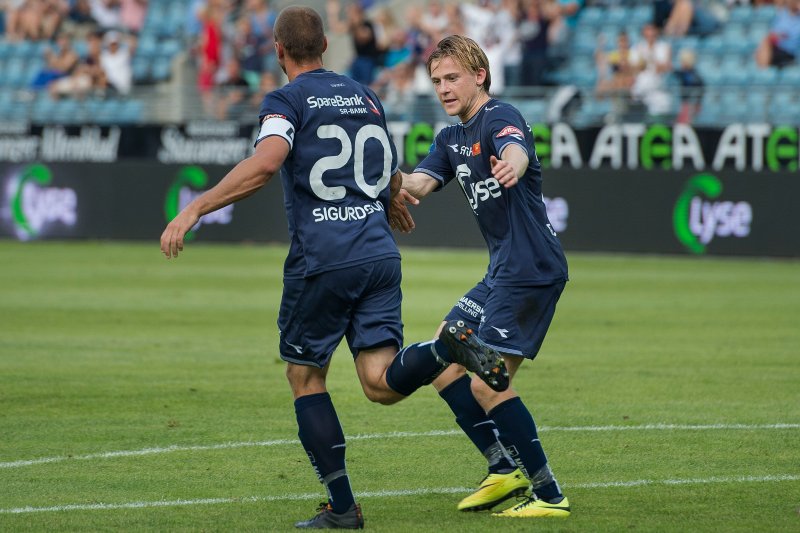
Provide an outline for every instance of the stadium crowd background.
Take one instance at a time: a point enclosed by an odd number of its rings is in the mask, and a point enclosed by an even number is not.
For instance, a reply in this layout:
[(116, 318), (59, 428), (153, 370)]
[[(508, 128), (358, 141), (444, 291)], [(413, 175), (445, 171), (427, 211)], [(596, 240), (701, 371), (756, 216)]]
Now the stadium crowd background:
[[(629, 121), (665, 121), (717, 126), (737, 121), (800, 125), (800, 0), (748, 1), (657, 0), (653, 1), (498, 0), (405, 2), (397, 0), (315, 0), (308, 2), (325, 15), (331, 42), (325, 65), (371, 85), (380, 93), (392, 120), (446, 120), (434, 98), (423, 66), (430, 47), (447, 34), (463, 33), (480, 42), (492, 64), (492, 92), (516, 104), (531, 122), (564, 121), (580, 126)], [(271, 29), (278, 10), (291, 2), (262, 0), (4, 0), (0, 18), (0, 120), (50, 124), (125, 124), (179, 122), (202, 117), (252, 122), (264, 93), (285, 83), (273, 51)]]

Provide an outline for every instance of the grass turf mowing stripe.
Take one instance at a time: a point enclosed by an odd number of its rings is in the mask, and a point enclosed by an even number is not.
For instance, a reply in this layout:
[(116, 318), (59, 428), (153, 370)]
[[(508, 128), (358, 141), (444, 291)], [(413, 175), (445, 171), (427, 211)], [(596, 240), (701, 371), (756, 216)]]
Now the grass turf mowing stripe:
[[(72, 504), (44, 507), (27, 507), (0, 509), (0, 514), (19, 514), (70, 511), (136, 509), (180, 506), (225, 504), (307, 500), (315, 500), (323, 497), (319, 492), (302, 494), (275, 496), (253, 496), (237, 498), (209, 498), (203, 499), (115, 503)], [(800, 475), (779, 474), (781, 475), (724, 477), (693, 479), (639, 480), (614, 482), (604, 482), (563, 485), (567, 488), (586, 489), (638, 487), (652, 485), (677, 485), (727, 483), (753, 483), (793, 481), (800, 481)], [(472, 492), (475, 488), (457, 487), (443, 487), (439, 488), (373, 491), (355, 494), (360, 498), (396, 497), (439, 494), (460, 494)]]
[[(46, 457), (35, 459), (0, 462), (0, 468), (15, 468), (73, 460), (84, 460), (139, 456), (188, 451), (206, 451), (252, 447), (267, 447), (300, 444), (298, 439), (278, 439), (266, 441), (249, 441), (204, 445), (176, 445), (129, 450), (102, 452), (82, 455)], [(800, 424), (790, 423), (776, 423), (774, 424), (719, 424), (697, 425), (673, 424), (653, 424), (622, 426), (617, 425), (597, 426), (576, 426), (572, 427), (546, 426), (540, 427), (538, 431), (590, 432), (613, 431), (654, 431), (683, 430), (692, 431), (715, 430), (767, 430), (800, 429)], [(434, 430), (425, 432), (395, 432), (372, 434), (359, 434), (345, 437), (347, 441), (418, 437), (455, 436), (463, 433), (459, 430)]]

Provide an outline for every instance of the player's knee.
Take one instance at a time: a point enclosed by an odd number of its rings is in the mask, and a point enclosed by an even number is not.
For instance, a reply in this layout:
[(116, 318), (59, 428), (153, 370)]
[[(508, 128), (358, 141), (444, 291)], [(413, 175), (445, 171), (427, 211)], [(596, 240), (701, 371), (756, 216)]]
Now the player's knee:
[(401, 400), (404, 397), (394, 391), (372, 386), (364, 386), (363, 388), (366, 398), (374, 403), (378, 403), (382, 405), (391, 405)]
[(451, 384), (465, 375), (467, 371), (461, 365), (455, 364), (450, 364), (437, 378), (433, 380), (432, 384), (437, 391), (441, 391)]
[(470, 387), (474, 397), (482, 405), (493, 403), (493, 402), (499, 393), (490, 388), (486, 383), (476, 377), (470, 381)]

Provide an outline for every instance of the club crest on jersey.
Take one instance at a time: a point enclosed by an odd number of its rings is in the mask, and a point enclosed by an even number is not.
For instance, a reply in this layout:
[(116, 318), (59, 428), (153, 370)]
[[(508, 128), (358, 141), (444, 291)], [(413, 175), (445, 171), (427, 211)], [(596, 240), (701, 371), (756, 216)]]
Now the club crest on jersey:
[(524, 134), (521, 130), (514, 126), (509, 125), (503, 128), (496, 136), (496, 138), (501, 138), (507, 136), (511, 136), (520, 140), (524, 139)]
[(472, 147), (471, 154), (473, 156), (477, 156), (481, 154), (481, 151), (480, 142), (475, 142)]
[(370, 107), (370, 111), (371, 111), (376, 114), (379, 115), (381, 114), (375, 104), (371, 99), (367, 97), (366, 99)]

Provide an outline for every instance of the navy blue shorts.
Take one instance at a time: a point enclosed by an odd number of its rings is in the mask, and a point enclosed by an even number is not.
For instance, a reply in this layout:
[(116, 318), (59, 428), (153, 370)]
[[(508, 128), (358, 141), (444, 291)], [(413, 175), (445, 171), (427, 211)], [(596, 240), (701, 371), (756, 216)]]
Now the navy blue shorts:
[(393, 258), (321, 273), (304, 279), (286, 279), (278, 319), (280, 334), (280, 355), (283, 360), (294, 363), (322, 368), (326, 365), (342, 338), (346, 337), (348, 345), (354, 356), (361, 350), (392, 345), (399, 349), (403, 342), (403, 325), (401, 319), (401, 268), (399, 259)]
[(460, 319), (477, 331), (480, 339), (502, 353), (533, 359), (538, 354), (555, 312), (556, 304), (565, 286), (565, 282), (544, 286), (529, 286), (525, 287), (505, 286), (491, 288), (483, 280), (459, 300), (444, 320)]

